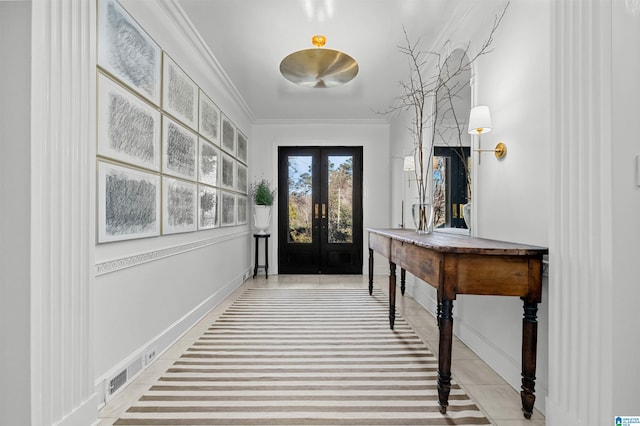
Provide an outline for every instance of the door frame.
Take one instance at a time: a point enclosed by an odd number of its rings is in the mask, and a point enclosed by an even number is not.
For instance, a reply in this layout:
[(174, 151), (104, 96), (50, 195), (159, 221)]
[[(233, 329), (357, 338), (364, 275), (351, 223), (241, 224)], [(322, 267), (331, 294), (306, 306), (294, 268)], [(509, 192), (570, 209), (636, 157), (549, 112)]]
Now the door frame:
[(315, 158), (314, 170), (313, 203), (318, 204), (328, 196), (326, 186), (328, 182), (324, 182), (327, 178), (326, 161), (330, 156), (348, 153), (354, 157), (354, 179), (359, 178), (354, 189), (354, 204), (355, 212), (353, 234), (353, 242), (348, 244), (350, 248), (345, 251), (351, 253), (354, 269), (341, 271), (339, 266), (331, 266), (329, 260), (333, 257), (329, 254), (344, 252), (339, 244), (335, 245), (324, 241), (326, 237), (326, 230), (325, 223), (316, 217), (312, 225), (314, 236), (317, 246), (310, 254), (315, 258), (314, 262), (318, 265), (318, 272), (307, 272), (315, 274), (362, 274), (364, 266), (364, 177), (364, 145), (335, 145), (331, 144), (321, 145), (309, 145), (280, 145), (275, 147), (276, 155), (276, 164), (275, 173), (279, 188), (279, 195), (275, 210), (274, 219), (275, 229), (273, 233), (276, 237), (274, 241), (274, 250), (277, 254), (278, 273), (281, 273), (281, 245), (285, 244), (281, 239), (282, 227), (287, 227), (286, 218), (280, 216), (281, 204), (287, 202), (282, 197), (288, 198), (286, 184), (280, 185), (286, 177), (280, 175), (285, 171), (282, 154), (283, 150), (290, 151), (290, 155), (294, 155), (297, 150), (302, 154), (311, 153)]

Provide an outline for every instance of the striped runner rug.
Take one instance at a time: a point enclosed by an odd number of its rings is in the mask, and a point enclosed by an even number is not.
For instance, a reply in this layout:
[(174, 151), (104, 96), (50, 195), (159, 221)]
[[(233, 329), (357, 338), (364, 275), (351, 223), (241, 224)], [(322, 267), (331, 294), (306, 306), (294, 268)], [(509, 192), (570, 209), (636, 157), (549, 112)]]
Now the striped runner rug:
[(248, 289), (208, 329), (114, 425), (465, 425), (491, 424), (458, 384), (452, 383), (447, 415), (440, 414), (437, 401), (437, 360), (404, 319), (396, 316), (395, 331), (388, 328), (388, 298), (378, 289), (370, 297), (365, 289)]

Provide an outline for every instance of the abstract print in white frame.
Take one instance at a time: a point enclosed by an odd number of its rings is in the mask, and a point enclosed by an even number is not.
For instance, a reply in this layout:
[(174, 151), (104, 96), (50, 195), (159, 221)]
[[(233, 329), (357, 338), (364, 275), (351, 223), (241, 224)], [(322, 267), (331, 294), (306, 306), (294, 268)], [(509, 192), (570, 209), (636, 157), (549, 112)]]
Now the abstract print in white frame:
[(221, 147), (227, 152), (232, 155), (236, 155), (236, 138), (235, 127), (231, 121), (222, 113), (222, 124), (221, 129), (222, 133), (221, 136)]
[(200, 134), (215, 144), (219, 144), (220, 124), (220, 110), (210, 98), (200, 89), (199, 104), (199, 130)]
[(198, 139), (195, 133), (166, 116), (163, 116), (163, 162), (163, 173), (196, 181), (197, 175), (197, 147)]
[(237, 129), (237, 158), (245, 164), (247, 164), (248, 156), (248, 140), (246, 136)]
[(98, 161), (98, 243), (148, 237), (160, 235), (160, 175), (149, 173), (105, 162)]
[(99, 155), (156, 171), (160, 170), (160, 131), (161, 127), (160, 112), (100, 72), (98, 78), (98, 147), (97, 151)]
[(199, 169), (199, 182), (214, 186), (218, 186), (218, 178), (220, 158), (219, 150), (215, 146), (204, 139), (200, 138)]
[(158, 45), (116, 0), (99, 0), (98, 5), (98, 65), (155, 104), (160, 105), (161, 60), (162, 52)]
[(247, 196), (237, 195), (236, 198), (237, 213), (236, 224), (239, 225), (243, 225), (247, 223), (248, 210), (247, 201)]
[(163, 199), (163, 223), (162, 234), (168, 234), (197, 231), (197, 184), (164, 176), (162, 185)]
[(198, 96), (199, 88), (191, 79), (165, 52), (164, 57), (163, 82), (163, 109), (193, 129), (197, 129), (198, 111)]
[(198, 185), (199, 189), (198, 212), (198, 228), (199, 230), (219, 227), (218, 200), (218, 189), (203, 185)]
[(234, 194), (223, 191), (221, 191), (221, 226), (231, 226), (235, 225), (236, 221), (236, 197)]
[(221, 171), (221, 186), (225, 188), (231, 189), (235, 189), (235, 170), (236, 160), (227, 154), (222, 152)]
[(236, 183), (236, 187), (239, 192), (246, 194), (248, 190), (248, 171), (246, 166), (241, 163), (237, 163), (236, 166), (237, 174)]

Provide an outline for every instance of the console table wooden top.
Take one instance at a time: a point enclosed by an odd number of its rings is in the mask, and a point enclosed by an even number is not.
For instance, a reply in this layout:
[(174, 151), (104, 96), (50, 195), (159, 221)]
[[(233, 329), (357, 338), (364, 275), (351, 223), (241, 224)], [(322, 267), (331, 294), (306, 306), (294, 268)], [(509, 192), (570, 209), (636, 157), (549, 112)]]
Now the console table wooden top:
[(371, 228), (367, 230), (372, 234), (377, 234), (394, 240), (412, 244), (444, 253), (493, 255), (507, 255), (522, 256), (543, 255), (548, 253), (548, 249), (543, 247), (474, 237), (458, 233), (442, 231), (435, 231), (429, 234), (419, 234), (412, 230), (404, 229), (383, 229)]
[(373, 252), (377, 252), (389, 259), (390, 268), (389, 283), (389, 314), (390, 326), (393, 330), (395, 316), (396, 264), (402, 268), (402, 294), (404, 294), (404, 270), (408, 271), (437, 289), (438, 309), (438, 324), (440, 332), (439, 347), (438, 387), (440, 411), (446, 413), (450, 388), (451, 370), (451, 355), (453, 324), (452, 309), (456, 294), (513, 296), (520, 297), (524, 303), (522, 346), (522, 387), (521, 398), (525, 417), (530, 418), (535, 400), (534, 394), (537, 344), (537, 304), (541, 302), (542, 274), (542, 257), (549, 252), (547, 248), (530, 245), (472, 237), (460, 234), (436, 231), (429, 234), (418, 234), (414, 231), (403, 229), (369, 229), (369, 290), (371, 295), (373, 284)]

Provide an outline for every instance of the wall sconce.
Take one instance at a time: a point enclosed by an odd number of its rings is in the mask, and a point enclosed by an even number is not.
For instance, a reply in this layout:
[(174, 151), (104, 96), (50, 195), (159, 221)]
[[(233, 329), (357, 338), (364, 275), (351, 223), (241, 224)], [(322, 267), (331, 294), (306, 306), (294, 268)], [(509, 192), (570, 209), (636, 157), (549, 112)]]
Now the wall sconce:
[(415, 169), (415, 160), (414, 156), (406, 156), (404, 157), (403, 170), (406, 171), (414, 171)]
[[(492, 128), (491, 118), (489, 108), (488, 106), (477, 106), (471, 109), (469, 119), (469, 126), (468, 130), (469, 134), (478, 134), (478, 149), (473, 150), (480, 153), (483, 152), (494, 152), (496, 158), (501, 159), (506, 155), (506, 145), (500, 141), (494, 149), (481, 149), (481, 134), (490, 132)], [(478, 163), (480, 164), (481, 154), (478, 157)]]

